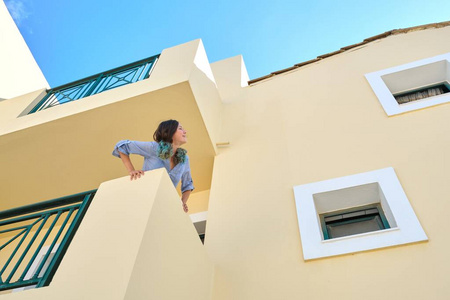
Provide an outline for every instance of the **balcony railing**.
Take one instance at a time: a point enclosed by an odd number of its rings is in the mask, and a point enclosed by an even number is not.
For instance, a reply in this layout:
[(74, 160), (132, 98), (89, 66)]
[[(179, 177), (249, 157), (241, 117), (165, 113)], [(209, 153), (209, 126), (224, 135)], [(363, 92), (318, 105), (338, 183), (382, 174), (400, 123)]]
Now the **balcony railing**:
[(0, 212), (0, 291), (28, 287), (40, 287), (49, 285), (60, 263), (94, 196), (95, 190), (78, 194)]
[(159, 56), (158, 54), (149, 58), (145, 59), (117, 68), (76, 81), (49, 90), (46, 95), (28, 114), (31, 114), (35, 112), (73, 101), (129, 84), (146, 79), (148, 78)]

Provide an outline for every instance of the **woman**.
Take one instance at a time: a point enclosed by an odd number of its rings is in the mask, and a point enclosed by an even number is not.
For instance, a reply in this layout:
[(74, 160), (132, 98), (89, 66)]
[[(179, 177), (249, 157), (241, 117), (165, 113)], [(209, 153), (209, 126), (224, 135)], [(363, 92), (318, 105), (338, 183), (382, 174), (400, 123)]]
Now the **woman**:
[[(186, 132), (178, 121), (174, 120), (168, 120), (159, 124), (159, 125), (153, 136), (155, 142), (144, 142), (124, 140), (117, 143), (112, 154), (117, 157), (121, 158), (124, 165), (130, 175), (130, 180), (137, 179), (144, 175), (144, 171), (165, 167), (167, 171), (175, 187), (176, 187), (181, 180), (182, 184), (181, 188), (182, 196), (181, 200), (184, 212), (188, 212), (187, 202), (191, 192), (194, 188), (190, 169), (189, 160), (186, 149), (179, 147), (187, 142), (186, 136)], [(144, 162), (142, 170), (135, 170), (128, 154), (138, 154), (144, 157)]]

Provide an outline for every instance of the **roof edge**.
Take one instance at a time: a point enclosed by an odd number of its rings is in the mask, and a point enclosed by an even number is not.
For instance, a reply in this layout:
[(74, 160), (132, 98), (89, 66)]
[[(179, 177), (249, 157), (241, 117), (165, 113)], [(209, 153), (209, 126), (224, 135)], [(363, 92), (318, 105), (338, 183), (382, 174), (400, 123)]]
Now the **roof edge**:
[(385, 38), (392, 35), (401, 34), (416, 31), (429, 29), (434, 28), (440, 28), (450, 26), (450, 21), (444, 21), (446, 22), (433, 23), (411, 27), (396, 29), (392, 30), (364, 39), (362, 42), (340, 48), (339, 50), (321, 55), (314, 59), (299, 63), (291, 67), (276, 71), (270, 73), (270, 74), (254, 79), (248, 81), (248, 85), (273, 77), (280, 74), (288, 72), (306, 65), (311, 64), (329, 57), (345, 52), (349, 50), (369, 43), (378, 40)]

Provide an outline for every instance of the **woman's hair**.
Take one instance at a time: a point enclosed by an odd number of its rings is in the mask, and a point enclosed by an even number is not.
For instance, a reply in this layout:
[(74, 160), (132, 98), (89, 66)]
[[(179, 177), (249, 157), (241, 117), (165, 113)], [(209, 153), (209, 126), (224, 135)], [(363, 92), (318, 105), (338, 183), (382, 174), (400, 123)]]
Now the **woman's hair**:
[(176, 132), (178, 128), (179, 122), (175, 120), (168, 120), (160, 123), (153, 136), (154, 140), (159, 143), (159, 142), (164, 141), (162, 142), (172, 143), (173, 141), (172, 137)]

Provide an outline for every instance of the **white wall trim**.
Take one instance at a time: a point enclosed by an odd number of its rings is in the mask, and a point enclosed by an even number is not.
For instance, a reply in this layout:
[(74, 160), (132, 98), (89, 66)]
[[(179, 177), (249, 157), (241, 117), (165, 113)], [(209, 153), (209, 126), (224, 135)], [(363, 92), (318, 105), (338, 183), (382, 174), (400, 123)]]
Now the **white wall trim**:
[(196, 214), (191, 214), (190, 217), (193, 223), (201, 222), (202, 221), (206, 221), (207, 219), (207, 211), (203, 211), (205, 212), (194, 213)]
[[(293, 187), (294, 191), (304, 259), (307, 260), (381, 248), (428, 240), (402, 188), (393, 168), (387, 168), (368, 172)], [(324, 241), (318, 213), (314, 199), (315, 194), (334, 191), (365, 185), (371, 183), (378, 183), (384, 198), (378, 201), (383, 204), (388, 206), (394, 222), (390, 222), (391, 229), (377, 231), (353, 235)]]

